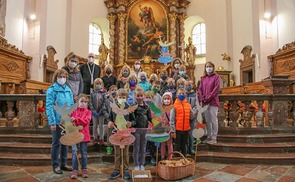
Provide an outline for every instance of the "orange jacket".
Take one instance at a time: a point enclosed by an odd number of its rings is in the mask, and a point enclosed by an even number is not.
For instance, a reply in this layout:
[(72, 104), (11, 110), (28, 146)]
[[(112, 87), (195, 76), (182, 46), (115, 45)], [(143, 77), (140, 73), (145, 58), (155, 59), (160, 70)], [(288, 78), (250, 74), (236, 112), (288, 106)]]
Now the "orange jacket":
[(190, 118), (191, 106), (187, 101), (187, 99), (181, 101), (178, 99), (176, 99), (174, 104), (175, 114), (175, 129), (178, 131), (186, 131), (190, 130)]

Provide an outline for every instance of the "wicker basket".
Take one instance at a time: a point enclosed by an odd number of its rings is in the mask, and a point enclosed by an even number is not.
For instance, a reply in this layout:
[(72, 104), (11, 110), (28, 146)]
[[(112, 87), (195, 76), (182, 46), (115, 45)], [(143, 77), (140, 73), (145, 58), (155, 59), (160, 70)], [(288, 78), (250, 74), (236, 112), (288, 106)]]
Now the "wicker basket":
[[(189, 158), (185, 158), (182, 153), (175, 151), (170, 154), (169, 153), (168, 159), (173, 161), (181, 159), (186, 159), (190, 162), (186, 165), (180, 166), (169, 166), (165, 165), (160, 161), (157, 166), (158, 173), (160, 177), (166, 180), (176, 180), (180, 179), (193, 175), (195, 171), (195, 162), (194, 160)], [(182, 157), (172, 158), (173, 153), (174, 155), (176, 153), (178, 154)]]

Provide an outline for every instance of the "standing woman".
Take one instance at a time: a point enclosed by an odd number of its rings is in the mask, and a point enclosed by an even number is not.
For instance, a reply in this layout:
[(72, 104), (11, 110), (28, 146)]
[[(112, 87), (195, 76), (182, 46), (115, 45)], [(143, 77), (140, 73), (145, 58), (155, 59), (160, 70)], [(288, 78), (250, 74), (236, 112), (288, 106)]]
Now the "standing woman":
[(133, 73), (138, 77), (139, 77), (139, 73), (143, 71), (143, 69), (141, 67), (141, 62), (138, 60), (137, 59), (134, 63), (133, 67), (131, 68), (133, 68), (132, 73)]
[(110, 86), (115, 85), (117, 81), (117, 77), (113, 75), (113, 69), (112, 65), (108, 64), (107, 66), (106, 64), (105, 70), (105, 74), (102, 78), (104, 85), (104, 86), (107, 90), (108, 92), (110, 87)]
[(118, 89), (123, 88), (124, 88), (126, 83), (127, 83), (129, 75), (130, 75), (131, 70), (129, 66), (128, 65), (124, 65), (121, 69), (119, 74), (118, 77), (116, 85)]
[(59, 127), (61, 118), (61, 115), (56, 112), (54, 108), (55, 105), (60, 108), (64, 108), (65, 103), (68, 110), (74, 103), (73, 94), (70, 88), (66, 83), (68, 79), (68, 73), (63, 69), (59, 69), (54, 72), (53, 78), (53, 83), (48, 89), (46, 93), (46, 112), (51, 129), (52, 137), (51, 160), (54, 173), (59, 174), (64, 173), (60, 170), (71, 171), (73, 169), (67, 166), (67, 162), (68, 146), (61, 144), (60, 141), (62, 129)]
[(218, 121), (217, 114), (219, 106), (219, 99), (218, 95), (220, 90), (220, 77), (219, 75), (215, 73), (215, 66), (212, 62), (208, 62), (205, 64), (204, 71), (204, 76), (201, 77), (201, 79), (199, 87), (198, 92), (199, 101), (201, 102), (202, 106), (209, 105), (208, 109), (204, 112), (207, 130), (208, 134), (207, 135), (207, 139), (203, 142), (205, 143), (212, 144), (217, 143), (216, 138), (217, 140), (218, 126)]
[(71, 89), (73, 93), (74, 99), (76, 101), (77, 101), (77, 97), (83, 92), (83, 79), (78, 66), (79, 62), (78, 61), (78, 57), (74, 54), (70, 56), (66, 62), (66, 66), (65, 66), (61, 68), (67, 71), (69, 76), (67, 84)]

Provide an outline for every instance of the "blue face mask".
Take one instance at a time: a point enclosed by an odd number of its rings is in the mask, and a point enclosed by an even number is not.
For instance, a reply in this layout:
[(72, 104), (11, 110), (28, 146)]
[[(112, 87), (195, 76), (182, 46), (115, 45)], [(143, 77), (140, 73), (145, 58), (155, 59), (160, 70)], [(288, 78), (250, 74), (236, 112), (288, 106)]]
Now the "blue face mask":
[(130, 86), (135, 86), (136, 85), (136, 81), (131, 80), (130, 83), (129, 81)]
[(176, 87), (173, 85), (168, 85), (169, 90), (170, 89), (174, 89)]
[(186, 75), (186, 71), (179, 71), (179, 73), (181, 76), (185, 76)]
[(179, 94), (178, 97), (179, 100), (182, 101), (186, 98), (186, 95), (182, 94)]
[(186, 86), (185, 89), (187, 91), (189, 91), (193, 88), (190, 86)]
[(177, 86), (180, 88), (184, 88), (184, 86), (185, 85), (181, 84)]

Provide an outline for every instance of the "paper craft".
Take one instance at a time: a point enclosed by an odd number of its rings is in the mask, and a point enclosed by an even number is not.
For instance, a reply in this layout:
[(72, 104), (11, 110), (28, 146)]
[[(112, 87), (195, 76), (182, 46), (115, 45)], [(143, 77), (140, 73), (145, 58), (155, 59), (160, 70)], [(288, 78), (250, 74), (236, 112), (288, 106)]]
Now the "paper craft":
[(168, 47), (174, 44), (174, 42), (171, 42), (167, 43), (166, 41), (164, 42), (163, 43), (160, 37), (160, 41), (159, 43), (161, 47), (161, 52), (160, 50), (161, 55), (162, 56), (158, 58), (158, 60), (160, 63), (164, 63), (165, 67), (167, 64), (168, 63), (172, 62), (173, 59), (170, 53), (169, 52)]
[(73, 105), (68, 109), (67, 108), (67, 103), (66, 105), (65, 103), (63, 108), (58, 107), (60, 106), (55, 105), (54, 108), (57, 113), (61, 115), (62, 126), (63, 132), (62, 130), (63, 135), (60, 140), (60, 142), (64, 145), (72, 146), (73, 145), (79, 143), (83, 140), (84, 136), (83, 134), (78, 131), (84, 127), (80, 126), (76, 127), (70, 120), (70, 114), (78, 107), (78, 103), (77, 103)]

